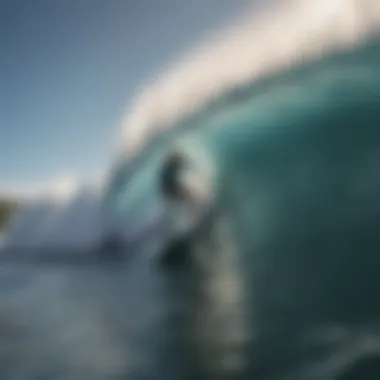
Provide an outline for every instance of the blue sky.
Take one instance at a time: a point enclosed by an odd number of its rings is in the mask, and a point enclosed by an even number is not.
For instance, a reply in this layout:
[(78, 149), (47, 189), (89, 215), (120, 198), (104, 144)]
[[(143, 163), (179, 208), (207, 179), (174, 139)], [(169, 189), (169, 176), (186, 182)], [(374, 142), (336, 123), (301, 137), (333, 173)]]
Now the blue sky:
[(250, 0), (77, 0), (0, 0), (0, 189), (36, 183), (72, 172), (80, 176), (88, 176), (96, 173), (108, 164), (117, 126), (126, 105), (140, 83), (161, 69), (176, 55), (214, 29), (232, 18), (249, 4)]

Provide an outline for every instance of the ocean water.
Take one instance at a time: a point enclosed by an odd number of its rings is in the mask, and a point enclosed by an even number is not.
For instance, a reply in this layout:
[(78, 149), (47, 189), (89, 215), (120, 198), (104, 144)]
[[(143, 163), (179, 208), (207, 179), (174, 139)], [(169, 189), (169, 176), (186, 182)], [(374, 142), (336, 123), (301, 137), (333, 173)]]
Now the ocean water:
[(112, 379), (182, 379), (181, 355), (175, 342), (175, 329), (173, 325), (175, 314), (171, 297), (171, 288), (157, 269), (151, 252), (144, 251), (136, 255), (125, 252), (116, 258), (107, 260), (99, 259), (98, 252), (94, 252), (91, 259), (79, 261), (45, 260), (38, 261), (4, 260), (0, 266), (0, 376), (2, 380), (79, 379), (83, 380)]

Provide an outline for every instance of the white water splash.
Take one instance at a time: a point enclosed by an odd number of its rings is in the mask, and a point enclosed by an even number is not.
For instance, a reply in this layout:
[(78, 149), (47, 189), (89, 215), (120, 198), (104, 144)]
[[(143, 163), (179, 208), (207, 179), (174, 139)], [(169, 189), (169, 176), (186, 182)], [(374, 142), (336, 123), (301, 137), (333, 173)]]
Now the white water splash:
[(355, 45), (367, 36), (380, 31), (380, 2), (376, 0), (283, 0), (274, 7), (258, 12), (255, 7), (235, 25), (218, 34), (184, 56), (182, 60), (173, 65), (153, 84), (147, 87), (134, 101), (122, 122), (121, 153), (130, 159), (141, 151), (151, 136), (162, 130), (172, 127), (183, 118), (199, 111), (209, 102), (232, 89), (266, 76), (306, 59), (314, 59), (322, 54)]

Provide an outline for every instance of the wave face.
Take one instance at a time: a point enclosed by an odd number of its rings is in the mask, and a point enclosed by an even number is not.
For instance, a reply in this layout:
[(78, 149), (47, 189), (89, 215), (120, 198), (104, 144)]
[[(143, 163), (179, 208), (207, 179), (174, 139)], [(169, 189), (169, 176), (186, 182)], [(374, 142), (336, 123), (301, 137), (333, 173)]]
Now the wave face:
[[(182, 297), (189, 304), (182, 341), (194, 363), (191, 374), (195, 378), (228, 379), (342, 380), (367, 378), (373, 380), (380, 376), (379, 324), (380, 314), (377, 299), (380, 289), (378, 274), (380, 240), (377, 233), (380, 223), (378, 168), (380, 164), (380, 135), (377, 126), (380, 120), (378, 101), (380, 97), (380, 41), (378, 33), (378, 2), (341, 1), (328, 4), (321, 2), (297, 21), (292, 10), (294, 26), (292, 56), (284, 54), (285, 63), (268, 71), (254, 67), (259, 73), (227, 87), (218, 87), (212, 99), (199, 97), (196, 107), (186, 102), (175, 111), (146, 94), (152, 108), (141, 106), (138, 120), (144, 127), (133, 130), (133, 115), (129, 127), (140, 136), (128, 141), (136, 147), (125, 155), (108, 200), (116, 214), (125, 210), (146, 210), (156, 201), (161, 204), (161, 221), (169, 215), (168, 250), (159, 252), (170, 269), (166, 274), (181, 273), (175, 280), (176, 288), (185, 290)], [(165, 166), (174, 153), (184, 158), (186, 170), (193, 171), (206, 190), (198, 204), (195, 191), (177, 172), (172, 173), (180, 190), (187, 190), (179, 200), (163, 192), (161, 184)], [(319, 32), (310, 44), (310, 33), (303, 41), (298, 24)], [(118, 209), (117, 196), (126, 202)], [(314, 16), (320, 19), (322, 27), (318, 30)], [(149, 222), (147, 217), (141, 220), (141, 229)], [(183, 217), (190, 219), (191, 223), (181, 225)], [(328, 36), (326, 45), (317, 39)], [(312, 9), (305, 1), (301, 7)]]
[[(106, 197), (106, 213), (111, 225), (119, 225), (117, 220), (126, 220), (121, 216), (130, 213), (141, 215), (141, 225), (151, 218), (161, 218), (154, 212), (152, 217), (149, 210), (154, 207), (158, 214), (162, 213), (160, 202), (156, 196), (157, 182), (153, 173), (161, 165), (166, 146), (171, 145), (184, 130), (204, 128), (204, 120), (229, 108), (229, 102), (233, 103), (245, 97), (256, 96), (266, 89), (266, 82), (308, 62), (316, 62), (336, 52), (354, 49), (380, 30), (380, 6), (376, 0), (323, 0), (316, 3), (304, 0), (285, 0), (259, 10), (254, 6), (237, 22), (191, 50), (171, 66), (152, 83), (147, 84), (133, 101), (122, 120), (119, 155), (117, 163), (114, 167)], [(127, 211), (133, 204), (136, 211)], [(126, 190), (132, 181), (131, 190)], [(136, 197), (141, 197), (139, 202)]]

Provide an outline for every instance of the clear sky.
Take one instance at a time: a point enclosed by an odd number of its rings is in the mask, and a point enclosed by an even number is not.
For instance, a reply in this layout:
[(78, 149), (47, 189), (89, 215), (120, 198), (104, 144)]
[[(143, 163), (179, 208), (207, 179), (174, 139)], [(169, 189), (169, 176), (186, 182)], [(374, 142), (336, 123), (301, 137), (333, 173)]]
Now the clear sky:
[(164, 67), (170, 59), (214, 29), (233, 17), (252, 1), (247, 0), (0, 0), (0, 189), (43, 181), (72, 172), (80, 176), (88, 176), (101, 170), (108, 163), (117, 125), (128, 102), (140, 83)]

